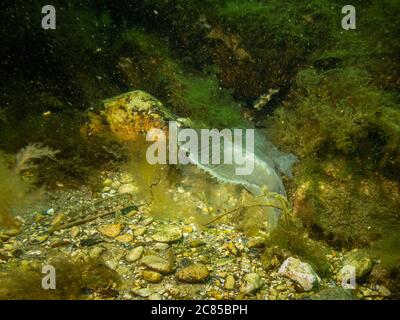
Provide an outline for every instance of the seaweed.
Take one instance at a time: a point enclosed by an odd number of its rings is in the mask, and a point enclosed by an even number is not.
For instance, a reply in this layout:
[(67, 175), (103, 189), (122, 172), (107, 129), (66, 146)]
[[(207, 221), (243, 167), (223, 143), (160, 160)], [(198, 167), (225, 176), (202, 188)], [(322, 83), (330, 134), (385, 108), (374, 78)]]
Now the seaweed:
[[(82, 300), (87, 298), (89, 293), (97, 293), (101, 298), (112, 297), (113, 286), (120, 281), (118, 275), (104, 266), (104, 263), (100, 260), (95, 260), (87, 262), (74, 262), (68, 257), (56, 252), (52, 252), (47, 262), (35, 260), (23, 260), (19, 263), (13, 262), (3, 266), (0, 275), (0, 299), (5, 300)], [(56, 271), (56, 289), (50, 290), (46, 290), (42, 288), (42, 279), (46, 275), (42, 273), (42, 267), (46, 265), (50, 265), (54, 267)]]

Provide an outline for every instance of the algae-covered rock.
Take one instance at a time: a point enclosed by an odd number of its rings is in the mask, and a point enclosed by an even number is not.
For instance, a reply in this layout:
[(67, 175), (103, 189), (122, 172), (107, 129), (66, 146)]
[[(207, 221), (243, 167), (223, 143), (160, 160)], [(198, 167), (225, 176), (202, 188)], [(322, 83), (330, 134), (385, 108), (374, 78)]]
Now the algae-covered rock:
[(243, 278), (244, 282), (242, 285), (241, 290), (244, 294), (250, 294), (254, 293), (260, 289), (263, 286), (264, 282), (262, 278), (256, 273), (249, 273)]
[(152, 128), (166, 128), (165, 124), (167, 120), (173, 120), (177, 118), (158, 100), (144, 91), (136, 90), (103, 101), (100, 106), (95, 111), (88, 114), (89, 120), (87, 124), (82, 128), (83, 132), (90, 134), (95, 134), (105, 131), (109, 131), (116, 137), (121, 140), (126, 141), (136, 140), (138, 135), (145, 134)]
[(200, 283), (204, 281), (208, 276), (209, 272), (208, 268), (204, 265), (200, 263), (196, 263), (191, 265), (187, 267), (185, 267), (177, 271), (176, 276), (179, 281), (187, 283)]
[(373, 261), (365, 252), (355, 249), (346, 254), (343, 261), (343, 267), (339, 272), (337, 277), (339, 282), (345, 279), (349, 278), (349, 270), (354, 270), (355, 274), (356, 280), (363, 280), (369, 275), (372, 270), (373, 266)]
[(144, 247), (142, 246), (140, 246), (133, 249), (126, 254), (125, 259), (130, 262), (132, 262), (136, 261), (140, 259), (144, 251)]
[(324, 289), (315, 294), (311, 295), (308, 299), (315, 300), (355, 300), (355, 296), (353, 292), (351, 290), (347, 290), (340, 287), (333, 287), (335, 288), (330, 288)]
[(157, 272), (148, 270), (144, 270), (142, 273), (142, 276), (144, 280), (154, 283), (158, 283), (162, 281), (163, 277), (162, 274), (161, 274)]
[(149, 268), (162, 274), (168, 274), (172, 272), (173, 272), (173, 264), (169, 260), (153, 255), (149, 255), (144, 257), (140, 260), (141, 263)]
[(114, 238), (118, 236), (120, 234), (124, 227), (122, 224), (118, 223), (114, 224), (108, 224), (100, 226), (98, 230), (103, 235), (110, 238)]

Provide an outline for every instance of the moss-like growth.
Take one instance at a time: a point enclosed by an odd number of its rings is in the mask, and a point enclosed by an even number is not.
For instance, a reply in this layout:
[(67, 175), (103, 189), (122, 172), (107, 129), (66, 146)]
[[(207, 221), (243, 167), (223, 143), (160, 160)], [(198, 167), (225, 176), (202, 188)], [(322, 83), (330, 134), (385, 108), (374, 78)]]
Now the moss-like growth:
[(288, 254), (298, 256), (301, 260), (309, 263), (318, 274), (320, 276), (325, 277), (332, 271), (331, 266), (327, 259), (326, 255), (331, 253), (329, 246), (320, 241), (316, 241), (308, 237), (300, 226), (293, 225), (289, 228), (282, 224), (272, 232), (267, 238), (266, 243), (265, 261), (269, 267), (269, 261), (272, 257), (271, 256), (270, 248), (274, 248), (272, 253), (278, 255), (283, 254), (287, 256)]
[(18, 222), (14, 218), (15, 210), (27, 204), (31, 201), (34, 194), (32, 191), (32, 185), (28, 182), (22, 179), (15, 170), (11, 169), (10, 166), (4, 155), (0, 154), (0, 227), (18, 226)]
[(400, 109), (395, 97), (378, 89), (369, 83), (368, 74), (357, 69), (345, 68), (321, 72), (311, 69), (300, 72), (297, 78), (297, 87), (288, 101), (276, 111), (271, 128), (280, 144), (285, 145), (301, 159), (295, 175), (295, 183), (297, 190), (294, 196), (295, 211), (315, 235), (322, 236), (335, 246), (354, 246), (367, 245), (383, 236), (388, 223), (393, 231), (398, 233), (399, 227), (395, 213), (399, 210), (400, 200), (397, 194), (398, 169), (400, 165), (400, 155), (398, 147), (400, 139)]
[[(119, 279), (116, 273), (106, 268), (101, 261), (81, 262), (73, 262), (63, 255), (55, 254), (46, 262), (23, 260), (20, 264), (10, 263), (3, 267), (0, 273), (0, 299), (5, 300), (69, 300), (86, 299), (88, 293), (95, 292), (103, 298), (112, 297), (113, 293), (113, 284), (118, 283)], [(52, 290), (46, 290), (42, 288), (42, 280), (45, 275), (41, 272), (44, 265), (52, 265), (56, 271), (56, 289)]]
[(213, 76), (189, 75), (180, 74), (178, 78), (180, 86), (180, 90), (174, 92), (171, 101), (176, 110), (181, 111), (182, 115), (190, 118), (196, 127), (215, 128), (229, 128), (242, 127), (245, 122), (243, 118), (239, 104), (234, 101), (229, 91), (220, 87), (217, 78)]

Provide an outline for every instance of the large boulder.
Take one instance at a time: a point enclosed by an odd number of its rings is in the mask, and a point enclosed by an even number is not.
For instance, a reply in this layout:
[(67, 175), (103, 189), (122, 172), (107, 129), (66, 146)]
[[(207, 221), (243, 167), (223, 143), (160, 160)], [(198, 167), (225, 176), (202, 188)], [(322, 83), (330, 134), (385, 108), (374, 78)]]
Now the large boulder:
[(176, 120), (176, 118), (161, 102), (151, 95), (143, 91), (136, 90), (102, 101), (99, 106), (92, 108), (88, 113), (88, 122), (82, 127), (82, 132), (87, 135), (98, 134), (106, 132), (110, 133), (117, 138), (124, 141), (135, 141), (139, 135), (145, 135), (150, 129), (155, 128), (166, 129), (167, 125), (166, 121), (171, 120)]

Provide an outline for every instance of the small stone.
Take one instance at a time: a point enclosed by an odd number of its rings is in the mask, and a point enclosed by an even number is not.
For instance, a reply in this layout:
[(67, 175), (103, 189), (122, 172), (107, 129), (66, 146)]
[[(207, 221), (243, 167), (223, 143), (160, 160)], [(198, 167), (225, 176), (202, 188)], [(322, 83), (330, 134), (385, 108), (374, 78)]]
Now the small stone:
[(155, 249), (160, 251), (164, 251), (168, 249), (169, 248), (169, 244), (165, 243), (156, 243), (154, 246)]
[(136, 236), (142, 236), (146, 233), (147, 229), (144, 227), (140, 227), (142, 228), (139, 228), (135, 230), (134, 230), (133, 234)]
[(162, 274), (159, 273), (154, 271), (146, 270), (142, 272), (142, 276), (144, 280), (154, 283), (158, 283), (162, 281), (163, 278)]
[(93, 247), (89, 252), (89, 257), (93, 260), (94, 260), (100, 257), (100, 256), (106, 249), (103, 247), (95, 246), (97, 247)]
[(243, 286), (242, 284), (241, 290), (244, 294), (248, 295), (256, 292), (263, 286), (264, 282), (260, 276), (256, 273), (250, 273), (245, 275), (243, 279), (244, 281)]
[(154, 220), (152, 217), (151, 217), (144, 219), (141, 223), (142, 225), (147, 226), (151, 224)]
[(64, 220), (66, 217), (63, 213), (59, 213), (61, 214), (58, 214), (52, 219), (51, 226), (57, 226), (61, 224)]
[(189, 243), (188, 243), (191, 248), (195, 248), (206, 244), (203, 241), (196, 239), (193, 240), (189, 241)]
[(11, 228), (7, 230), (3, 233), (6, 235), (10, 237), (16, 236), (20, 234), (21, 233), (21, 229), (19, 228)]
[(118, 181), (113, 181), (111, 185), (111, 188), (115, 190), (117, 190), (121, 185), (122, 184)]
[(163, 297), (158, 293), (155, 293), (151, 294), (148, 298), (148, 300), (163, 300)]
[(222, 293), (216, 290), (210, 290), (208, 294), (213, 298), (216, 300), (222, 300), (223, 298), (223, 297)]
[(118, 193), (123, 194), (134, 194), (138, 192), (138, 187), (133, 184), (128, 183), (130, 184), (125, 184), (119, 187), (118, 192)]
[(163, 225), (163, 226), (157, 228), (155, 232), (152, 236), (153, 240), (160, 242), (169, 243), (175, 242), (181, 239), (182, 237), (182, 233), (178, 227), (174, 226), (167, 225)]
[(70, 233), (70, 234), (72, 238), (76, 238), (79, 235), (80, 231), (81, 231), (79, 226), (75, 226), (71, 228)]
[(111, 270), (114, 270), (115, 271), (118, 267), (119, 266), (118, 261), (114, 260), (105, 260), (104, 265), (105, 263), (105, 266)]
[(230, 275), (228, 275), (225, 280), (224, 288), (227, 290), (232, 290), (235, 288), (235, 284), (236, 285), (234, 276)]
[(103, 235), (110, 238), (114, 238), (118, 236), (120, 234), (124, 227), (121, 223), (117, 223), (115, 224), (108, 224), (100, 226), (98, 230)]
[(171, 262), (165, 259), (158, 256), (153, 255), (149, 255), (144, 257), (139, 261), (148, 268), (163, 274), (168, 274), (172, 272), (173, 272), (173, 266)]
[(131, 250), (126, 254), (125, 259), (130, 262), (134, 262), (140, 259), (144, 251), (144, 247), (142, 245)]
[(193, 232), (193, 228), (190, 226), (184, 226), (182, 229), (183, 232), (186, 233), (191, 233)]
[(124, 243), (128, 243), (132, 241), (133, 239), (133, 235), (129, 233), (125, 233), (125, 234), (117, 236), (115, 239), (119, 242)]
[(103, 186), (102, 193), (106, 193), (111, 191), (111, 187), (107, 186), (105, 186), (104, 188)]
[(139, 296), (145, 298), (151, 296), (153, 293), (150, 289), (146, 288), (140, 288), (142, 289), (133, 290), (133, 294), (134, 293)]
[(119, 275), (124, 276), (129, 275), (131, 272), (130, 268), (129, 268), (125, 266), (121, 266), (117, 267), (116, 271)]
[(48, 239), (48, 235), (38, 235), (36, 236), (35, 236), (30, 239), (30, 243), (35, 244), (37, 243), (38, 244), (43, 242), (47, 240)]
[(385, 286), (382, 285), (379, 285), (377, 289), (378, 289), (379, 293), (380, 293), (384, 296), (388, 297), (392, 294), (391, 293)]
[(113, 181), (110, 179), (108, 178), (103, 181), (103, 186), (108, 187), (110, 187), (112, 185)]
[(125, 215), (128, 217), (132, 217), (138, 213), (138, 211), (136, 210), (132, 210), (130, 211)]
[(185, 267), (177, 271), (176, 276), (179, 281), (187, 283), (201, 283), (205, 281), (208, 276), (209, 272), (208, 268), (204, 265), (200, 263), (196, 263), (191, 265), (187, 267)]

